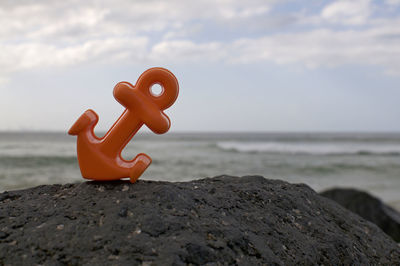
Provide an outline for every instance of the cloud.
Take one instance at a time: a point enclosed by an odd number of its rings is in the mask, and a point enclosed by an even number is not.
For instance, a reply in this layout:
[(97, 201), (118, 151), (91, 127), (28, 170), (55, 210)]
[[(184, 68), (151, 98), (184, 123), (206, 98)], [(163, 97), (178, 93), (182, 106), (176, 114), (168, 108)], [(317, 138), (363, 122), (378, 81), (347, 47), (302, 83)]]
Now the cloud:
[(9, 80), (6, 78), (0, 76), (0, 87), (2, 84), (6, 84)]
[[(83, 2), (75, 0), (61, 1), (22, 1), (1, 3), (0, 8), (0, 59), (1, 79), (6, 80), (9, 73), (44, 67), (61, 67), (78, 65), (84, 63), (98, 63), (109, 64), (115, 62), (128, 64), (166, 62), (174, 63), (189, 62), (218, 62), (238, 64), (267, 61), (283, 64), (299, 64), (309, 68), (338, 66), (347, 64), (380, 66), (389, 74), (400, 74), (400, 19), (394, 17), (376, 16), (375, 7), (369, 0), (342, 0), (330, 2), (317, 11), (307, 11), (307, 3), (302, 10), (292, 11), (274, 9), (278, 5), (284, 5), (286, 1), (261, 1), (217, 0), (191, 1), (173, 0), (166, 2), (152, 0), (144, 1), (116, 0), (112, 2), (91, 0)], [(394, 5), (398, 0), (391, 0), (385, 2)], [(276, 23), (277, 19), (286, 23)]]
[(391, 28), (380, 27), (361, 31), (348, 30), (346, 31), (338, 31), (322, 29), (299, 33), (281, 34), (255, 39), (244, 39), (236, 41), (232, 46), (232, 52), (237, 55), (231, 58), (233, 63), (249, 63), (257, 61), (272, 61), (278, 64), (302, 64), (309, 68), (324, 67), (333, 67), (341, 65), (375, 65), (382, 66), (388, 74), (400, 75), (400, 20)]
[(86, 38), (123, 34), (135, 34), (142, 32), (161, 31), (196, 20), (205, 20), (226, 22), (233, 20), (264, 15), (270, 10), (270, 5), (273, 1), (250, 0), (245, 2), (237, 0), (217, 0), (191, 1), (171, 0), (167, 2), (150, 0), (139, 0), (135, 1), (121, 0), (116, 0), (111, 3), (105, 0), (93, 1), (85, 1), (69, 0), (60, 2), (50, 1), (17, 1), (7, 5), (1, 3), (0, 10), (0, 22), (2, 26), (0, 30), (0, 36), (11, 39), (46, 39), (46, 37), (68, 37), (72, 40), (79, 41)]
[(118, 61), (131, 60), (140, 61), (145, 53), (147, 44), (147, 38), (143, 37), (136, 37), (134, 38), (109, 38), (105, 40), (93, 40), (78, 44), (65, 47), (38, 42), (33, 42), (17, 44), (0, 44), (0, 49), (2, 52), (0, 55), (0, 68), (7, 73), (39, 67), (44, 67), (65, 66), (74, 65), (90, 61), (96, 61), (102, 63), (110, 63)]
[(321, 17), (327, 21), (333, 23), (337, 23), (355, 25), (360, 25), (365, 23), (371, 13), (371, 0), (340, 0), (332, 3), (328, 5), (323, 9), (321, 13)]
[(400, 5), (400, 0), (386, 0), (385, 3), (389, 5), (396, 6), (396, 5)]
[[(94, 61), (108, 62), (118, 60), (127, 62), (131, 61), (150, 60), (160, 53), (166, 44), (161, 41), (157, 43), (147, 36), (160, 35), (170, 39), (177, 38), (183, 38), (190, 34), (199, 30), (199, 24), (191, 21), (210, 21), (214, 23), (221, 23), (263, 15), (269, 10), (269, 5), (263, 1), (253, 0), (245, 2), (239, 0), (199, 1), (190, 2), (173, 0), (167, 2), (157, 1), (133, 1), (115, 0), (111, 5), (109, 1), (84, 1), (70, 0), (61, 2), (55, 1), (28, 1), (8, 2), (0, 5), (0, 51), (0, 65), (3, 74), (38, 67), (65, 66)], [(214, 43), (191, 45), (190, 41), (176, 41), (172, 45), (180, 47), (185, 55), (193, 53), (201, 54), (202, 50), (213, 49)]]
[(230, 43), (219, 42), (198, 44), (190, 41), (164, 41), (154, 46), (151, 52), (153, 57), (163, 61), (170, 61), (179, 58), (186, 61), (197, 61), (201, 60), (214, 61), (221, 61), (232, 64), (248, 64), (256, 62), (271, 61), (280, 64), (301, 64), (308, 68), (327, 67), (334, 67), (342, 65), (375, 65), (383, 67), (387, 74), (400, 75), (400, 19), (389, 24), (383, 23), (376, 27), (360, 31), (353, 30), (337, 31), (329, 29), (319, 29), (306, 32), (279, 34), (257, 38), (243, 38)]
[(196, 43), (189, 40), (174, 40), (170, 41), (164, 41), (154, 45), (150, 53), (150, 58), (154, 61), (175, 61), (177, 57), (181, 60), (179, 61), (190, 62), (202, 60), (213, 61), (224, 61), (228, 56), (225, 49), (228, 47), (222, 43), (218, 42)]

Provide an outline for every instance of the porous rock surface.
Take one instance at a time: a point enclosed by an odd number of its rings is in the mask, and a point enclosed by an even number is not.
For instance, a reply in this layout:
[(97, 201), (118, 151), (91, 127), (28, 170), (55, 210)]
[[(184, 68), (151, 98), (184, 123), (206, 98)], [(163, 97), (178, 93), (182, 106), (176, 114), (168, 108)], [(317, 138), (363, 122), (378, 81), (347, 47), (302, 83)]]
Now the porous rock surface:
[(335, 188), (319, 193), (323, 196), (331, 199), (348, 209), (380, 227), (385, 233), (392, 237), (395, 241), (400, 242), (400, 213), (384, 203), (379, 199), (364, 191), (350, 188)]
[(91, 182), (63, 185), (47, 185), (24, 190), (0, 193), (0, 264), (9, 265), (83, 265), (184, 265), (188, 264), (201, 265), (253, 265), (268, 264), (283, 265), (308, 264), (341, 265), (400, 264), (400, 247), (377, 227), (330, 200), (320, 196), (306, 185), (292, 184), (277, 180), (268, 180), (258, 176), (237, 177), (222, 176), (195, 181), (178, 183), (144, 181), (140, 180), (134, 184), (126, 182), (111, 182), (105, 183)]

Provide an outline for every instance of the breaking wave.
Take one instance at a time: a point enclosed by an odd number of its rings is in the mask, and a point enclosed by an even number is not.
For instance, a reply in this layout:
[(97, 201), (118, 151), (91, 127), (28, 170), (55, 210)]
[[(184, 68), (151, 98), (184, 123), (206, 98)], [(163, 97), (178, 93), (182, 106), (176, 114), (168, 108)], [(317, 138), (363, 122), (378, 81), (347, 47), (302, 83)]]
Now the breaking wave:
[(244, 153), (271, 153), (294, 154), (326, 155), (381, 155), (400, 156), (400, 144), (393, 144), (395, 145), (388, 144), (382, 145), (382, 143), (377, 144), (373, 143), (350, 143), (340, 142), (342, 143), (333, 142), (329, 143), (325, 142), (269, 142), (247, 142), (227, 141), (217, 142), (217, 147), (225, 151), (228, 151)]

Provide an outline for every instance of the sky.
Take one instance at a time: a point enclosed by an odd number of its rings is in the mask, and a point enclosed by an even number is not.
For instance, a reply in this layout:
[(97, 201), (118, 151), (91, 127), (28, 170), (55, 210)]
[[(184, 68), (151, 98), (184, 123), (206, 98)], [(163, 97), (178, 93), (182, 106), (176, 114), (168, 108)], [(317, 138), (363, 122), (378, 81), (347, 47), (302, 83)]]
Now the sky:
[(165, 67), (174, 73), (180, 83), (180, 94), (175, 104), (165, 111), (172, 121), (171, 131), (241, 131), (279, 131), (300, 132), (323, 131), (346, 132), (400, 132), (400, 0), (373, 1), (369, 0), (339, 0), (333, 1), (311, 0), (205, 0), (201, 1), (179, 0), (160, 1), (148, 0), (81, 1), (75, 0), (56, 1), (0, 0), (0, 130), (66, 131), (85, 110), (91, 108), (101, 117), (95, 131), (107, 131), (124, 109), (113, 97), (113, 87), (120, 81), (135, 83), (140, 74), (150, 67)]

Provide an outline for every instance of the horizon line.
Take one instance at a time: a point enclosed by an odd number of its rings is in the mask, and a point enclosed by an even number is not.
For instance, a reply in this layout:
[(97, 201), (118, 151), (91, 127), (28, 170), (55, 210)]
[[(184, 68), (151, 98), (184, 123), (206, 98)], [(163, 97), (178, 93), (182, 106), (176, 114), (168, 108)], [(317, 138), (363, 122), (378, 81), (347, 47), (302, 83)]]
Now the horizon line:
[[(217, 131), (208, 130), (210, 131), (200, 130), (175, 130), (159, 135), (172, 134), (317, 134), (315, 133), (322, 134), (400, 134), (400, 131), (373, 131), (365, 130), (361, 131), (351, 130), (335, 130), (337, 131), (319, 130), (300, 131), (292, 130), (264, 130), (242, 131), (238, 131), (234, 130), (230, 131), (225, 131), (221, 130)], [(64, 133), (68, 135), (67, 131), (59, 130), (22, 130), (0, 130), (0, 134), (5, 133), (52, 133), (59, 134)], [(158, 135), (149, 130), (143, 131), (136, 133), (139, 135), (153, 134)], [(94, 132), (98, 134), (104, 134), (108, 132), (100, 130)]]

